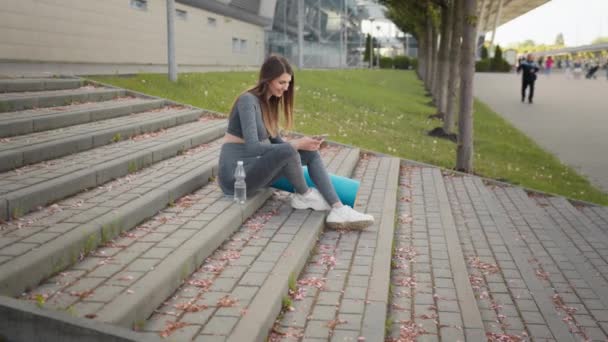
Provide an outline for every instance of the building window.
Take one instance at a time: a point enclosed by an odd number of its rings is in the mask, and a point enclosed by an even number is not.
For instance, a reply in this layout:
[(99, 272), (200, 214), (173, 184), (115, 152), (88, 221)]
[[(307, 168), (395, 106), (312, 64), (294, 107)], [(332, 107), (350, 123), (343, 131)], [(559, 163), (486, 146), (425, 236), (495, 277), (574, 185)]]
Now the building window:
[(130, 7), (136, 9), (144, 11), (148, 10), (147, 9), (147, 0), (130, 0)]
[(217, 25), (217, 19), (213, 17), (208, 17), (207, 20), (207, 25), (212, 27), (216, 27)]
[(184, 20), (187, 20), (187, 11), (179, 9), (176, 9), (176, 14), (177, 18)]
[(243, 39), (236, 38), (232, 38), (232, 49), (233, 53), (246, 53), (247, 51), (247, 40)]
[(232, 38), (232, 52), (234, 53), (238, 53), (240, 49), (240, 43), (238, 38)]

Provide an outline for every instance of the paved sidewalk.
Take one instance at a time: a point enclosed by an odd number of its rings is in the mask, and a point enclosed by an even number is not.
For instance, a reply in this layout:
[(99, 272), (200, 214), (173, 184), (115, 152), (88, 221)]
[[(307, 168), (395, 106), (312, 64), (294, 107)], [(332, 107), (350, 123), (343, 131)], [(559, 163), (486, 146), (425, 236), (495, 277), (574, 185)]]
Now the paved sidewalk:
[(180, 153), (193, 146), (217, 138), (223, 134), (225, 121), (206, 117), (188, 125), (183, 125), (156, 132), (139, 135), (127, 140), (99, 147), (60, 158), (29, 165), (0, 174), (0, 218), (19, 217), (37, 207), (65, 197), (87, 188), (95, 187), (115, 178), (142, 168), (154, 162), (160, 161)]
[[(132, 301), (148, 288), (160, 285), (145, 282), (156, 275), (169, 273), (167, 268), (175, 268), (176, 263), (168, 262), (179, 257), (180, 251), (186, 249), (189, 240), (205, 238), (205, 232), (212, 230), (218, 218), (230, 216), (229, 209), (236, 206), (230, 199), (222, 195), (216, 182), (211, 182), (193, 193), (176, 200), (173, 206), (166, 208), (153, 217), (94, 251), (78, 263), (24, 295), (27, 299), (45, 298), (45, 306), (56, 309), (67, 310), (76, 316), (112, 321), (125, 310), (124, 303)], [(182, 322), (189, 325), (171, 335), (171, 339), (179, 341), (191, 337), (199, 330), (204, 334), (217, 333), (231, 329), (230, 320), (236, 322), (255, 294), (255, 289), (269, 272), (261, 270), (277, 262), (278, 258), (286, 255), (278, 247), (287, 245), (287, 230), (293, 230), (295, 223), (303, 224), (311, 211), (293, 211), (283, 197), (270, 201), (243, 225), (240, 231), (227, 240), (200, 268), (184, 282), (184, 286), (162, 305), (145, 325), (145, 331), (161, 332), (174, 322)], [(114, 192), (140, 184), (149, 184), (152, 172), (144, 174), (147, 169), (140, 174), (107, 185), (92, 192)], [(323, 149), (324, 161), (332, 172), (336, 172), (351, 149), (333, 148)], [(177, 158), (192, 161), (216, 160), (218, 143), (213, 147), (201, 149), (199, 153)], [(217, 301), (225, 295), (229, 295), (240, 300), (236, 308), (225, 308), (214, 314)], [(164, 169), (171, 170), (176, 167), (176, 163), (161, 162), (150, 167), (160, 166)], [(143, 329), (145, 319), (136, 321), (136, 328)], [(169, 291), (168, 297), (173, 289), (163, 287), (154, 294)], [(101, 204), (106, 208), (108, 203), (120, 204), (114, 199)], [(210, 310), (194, 310), (199, 305)], [(279, 229), (287, 218), (286, 228)], [(213, 321), (207, 322), (209, 318), (216, 317)], [(214, 248), (205, 252), (211, 253)]]
[[(592, 269), (589, 260), (584, 260), (577, 245), (573, 245), (566, 234), (553, 224), (541, 210), (542, 206), (535, 206), (526, 193), (516, 188), (496, 188), (492, 189), (508, 214), (507, 225), (513, 227), (523, 248), (522, 252), (526, 257), (528, 265), (533, 268), (534, 273), (526, 272), (529, 279), (533, 273), (541, 284), (543, 292), (530, 287), (530, 293), (538, 303), (546, 302), (546, 307), (539, 306), (549, 324), (549, 330), (557, 340), (567, 340), (564, 330), (570, 335), (570, 339), (576, 341), (580, 340), (605, 341), (608, 337), (606, 329), (607, 298), (604, 294), (606, 287), (605, 279)], [(549, 320), (550, 314), (557, 314), (557, 318)], [(582, 230), (580, 226), (576, 228)]]
[(423, 341), (479, 341), (484, 339), (484, 330), (467, 273), (460, 242), (450, 209), (444, 184), (440, 170), (431, 168), (402, 167), (401, 173), (398, 212), (398, 223), (395, 233), (395, 246), (393, 254), (392, 275), (392, 303), (389, 309), (392, 323), (390, 335), (390, 340), (395, 342), (416, 340)]
[[(21, 135), (5, 139), (0, 148), (0, 156), (11, 154), (25, 154), (29, 151), (68, 142), (73, 145), (80, 145), (79, 148), (72, 148), (62, 153), (57, 152), (53, 155), (47, 152), (43, 158), (50, 159), (58, 154), (68, 154), (90, 149), (131, 137), (128, 133), (135, 135), (151, 132), (159, 126), (163, 129), (175, 126), (183, 122), (195, 121), (198, 116), (202, 115), (202, 111), (180, 106), (165, 106), (165, 107), (105, 120), (80, 124), (57, 129)], [(160, 124), (154, 125), (155, 121)]]
[(477, 73), (475, 79), (475, 96), (533, 139), (541, 146), (554, 154), (561, 160), (589, 177), (593, 184), (608, 192), (608, 142), (608, 82), (603, 78), (595, 80), (579, 79), (581, 80), (568, 79), (564, 74), (554, 74), (550, 76), (540, 75), (536, 85), (534, 101), (532, 105), (520, 102), (521, 76), (514, 74)]
[[(276, 325), (270, 338), (271, 341), (299, 341), (302, 337), (304, 341), (383, 341), (384, 337), (390, 268), (390, 251), (392, 239), (393, 216), (386, 216), (386, 207), (394, 214), (395, 183), (397, 179), (397, 166), (392, 159), (369, 156), (361, 158), (352, 178), (362, 180), (356, 206), (360, 210), (375, 215), (376, 221), (373, 226), (363, 231), (325, 231), (320, 237), (317, 246), (297, 282), (297, 289), (291, 291), (293, 309), (287, 311)], [(389, 257), (384, 260), (384, 253)]]
[[(154, 164), (137, 173), (133, 173), (94, 189), (80, 193), (72, 197), (27, 215), (22, 220), (6, 223), (0, 230), (0, 282), (3, 292), (14, 294), (21, 289), (30, 287), (46, 277), (77, 261), (79, 251), (87, 253), (103, 239), (109, 239), (122, 230), (129, 228), (130, 221), (138, 220), (137, 215), (145, 216), (157, 210), (165, 206), (168, 199), (165, 193), (171, 184), (197, 173), (204, 168), (211, 170), (215, 167), (219, 153), (220, 140), (212, 143), (199, 146), (190, 150), (186, 154)], [(145, 202), (147, 207), (122, 219), (118, 213)], [(154, 199), (147, 203), (149, 197)]]

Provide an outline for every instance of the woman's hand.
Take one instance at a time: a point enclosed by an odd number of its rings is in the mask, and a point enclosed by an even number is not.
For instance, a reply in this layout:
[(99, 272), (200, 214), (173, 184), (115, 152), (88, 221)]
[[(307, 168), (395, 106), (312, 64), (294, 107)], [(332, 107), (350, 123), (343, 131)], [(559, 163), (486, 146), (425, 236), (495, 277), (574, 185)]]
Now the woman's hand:
[(318, 150), (323, 140), (319, 140), (308, 137), (301, 137), (303, 138), (293, 139), (288, 142), (298, 150), (314, 151)]

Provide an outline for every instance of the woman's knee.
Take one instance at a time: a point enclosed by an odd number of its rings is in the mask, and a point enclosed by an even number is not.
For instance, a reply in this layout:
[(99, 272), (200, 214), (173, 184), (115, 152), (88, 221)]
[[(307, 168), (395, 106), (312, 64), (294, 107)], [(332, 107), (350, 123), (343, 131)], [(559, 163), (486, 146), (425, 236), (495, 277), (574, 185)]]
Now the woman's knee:
[(320, 152), (316, 151), (299, 151), (299, 153), (301, 160), (302, 164), (307, 165), (317, 160), (321, 160)]

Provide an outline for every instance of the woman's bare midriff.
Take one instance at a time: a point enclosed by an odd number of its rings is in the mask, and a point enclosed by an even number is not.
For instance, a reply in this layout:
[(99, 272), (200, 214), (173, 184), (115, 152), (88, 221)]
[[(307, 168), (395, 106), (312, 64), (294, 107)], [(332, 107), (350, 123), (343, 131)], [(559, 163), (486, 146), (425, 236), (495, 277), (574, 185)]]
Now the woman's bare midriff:
[(241, 138), (236, 136), (229, 133), (225, 133), (224, 139), (224, 143), (244, 143), (244, 139)]

